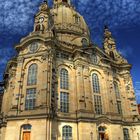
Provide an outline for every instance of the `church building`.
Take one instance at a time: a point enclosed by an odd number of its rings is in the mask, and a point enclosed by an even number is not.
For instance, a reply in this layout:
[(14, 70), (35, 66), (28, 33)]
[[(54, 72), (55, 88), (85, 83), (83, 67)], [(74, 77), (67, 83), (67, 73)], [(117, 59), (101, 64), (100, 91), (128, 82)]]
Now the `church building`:
[(94, 44), (91, 40), (89, 29), (84, 19), (75, 9), (72, 5), (70, 0), (53, 0), (53, 4), (51, 8), (48, 5), (47, 1), (45, 1), (40, 5), (38, 13), (36, 13), (34, 21), (34, 27), (33, 31), (23, 38), (20, 41), (15, 47), (17, 55), (8, 62), (4, 74), (4, 91), (0, 119), (0, 140), (140, 140), (140, 118), (135, 97), (132, 79), (130, 72), (132, 66), (127, 61), (118, 51), (115, 40), (113, 37), (111, 32), (107, 26), (105, 26), (104, 31), (103, 45), (102, 48)]

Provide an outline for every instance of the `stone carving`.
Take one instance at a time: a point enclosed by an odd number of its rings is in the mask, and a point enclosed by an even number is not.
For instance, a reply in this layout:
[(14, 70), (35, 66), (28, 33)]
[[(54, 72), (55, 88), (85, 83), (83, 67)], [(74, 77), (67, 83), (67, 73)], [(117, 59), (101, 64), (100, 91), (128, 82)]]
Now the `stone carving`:
[(3, 127), (5, 127), (7, 123), (7, 116), (5, 116), (3, 112), (0, 114), (0, 128)]

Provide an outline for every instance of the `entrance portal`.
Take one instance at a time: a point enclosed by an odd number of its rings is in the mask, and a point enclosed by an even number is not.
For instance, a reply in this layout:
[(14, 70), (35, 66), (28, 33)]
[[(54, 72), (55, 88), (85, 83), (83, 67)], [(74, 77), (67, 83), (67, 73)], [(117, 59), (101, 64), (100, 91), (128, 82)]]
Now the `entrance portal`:
[(109, 140), (108, 134), (106, 134), (105, 130), (107, 129), (105, 127), (101, 127), (101, 125), (98, 129), (99, 135), (99, 140)]

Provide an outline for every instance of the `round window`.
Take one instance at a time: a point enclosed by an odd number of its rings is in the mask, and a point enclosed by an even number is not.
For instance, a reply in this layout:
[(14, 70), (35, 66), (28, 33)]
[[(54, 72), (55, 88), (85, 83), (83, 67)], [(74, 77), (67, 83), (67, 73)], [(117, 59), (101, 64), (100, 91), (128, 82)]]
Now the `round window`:
[(107, 46), (111, 49), (112, 47), (112, 45)]
[(34, 53), (35, 52), (37, 51), (38, 47), (38, 43), (32, 43), (30, 46), (30, 52)]

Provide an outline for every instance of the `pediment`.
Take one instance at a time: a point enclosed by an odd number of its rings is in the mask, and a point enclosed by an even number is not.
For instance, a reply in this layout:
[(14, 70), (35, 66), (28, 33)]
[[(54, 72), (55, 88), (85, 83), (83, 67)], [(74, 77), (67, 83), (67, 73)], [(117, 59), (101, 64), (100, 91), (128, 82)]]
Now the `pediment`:
[(22, 48), (20, 52), (19, 53), (20, 55), (31, 54), (43, 51), (47, 50), (47, 47), (45, 46), (46, 45), (40, 42), (36, 41), (34, 42), (32, 42), (23, 47)]

